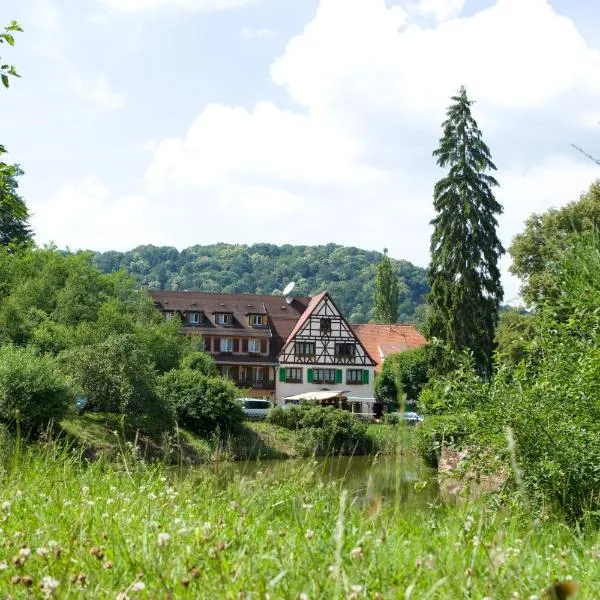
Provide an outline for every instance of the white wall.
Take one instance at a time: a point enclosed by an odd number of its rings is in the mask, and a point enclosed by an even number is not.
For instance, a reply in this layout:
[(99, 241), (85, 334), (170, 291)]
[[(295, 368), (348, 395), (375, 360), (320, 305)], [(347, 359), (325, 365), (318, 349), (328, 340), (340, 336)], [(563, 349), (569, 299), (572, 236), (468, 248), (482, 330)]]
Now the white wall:
[[(375, 371), (374, 367), (360, 366), (356, 365), (344, 366), (333, 366), (318, 364), (289, 364), (281, 363), (280, 367), (284, 368), (288, 367), (292, 368), (301, 367), (303, 370), (303, 383), (298, 384), (294, 383), (284, 383), (279, 380), (279, 369), (276, 373), (276, 398), (278, 404), (283, 404), (283, 398), (302, 393), (318, 391), (324, 388), (336, 391), (348, 390), (347, 396), (365, 398), (374, 398), (374, 381)], [(307, 372), (309, 368), (313, 369), (324, 368), (331, 368), (340, 369), (343, 371), (342, 384), (307, 383)], [(346, 369), (360, 369), (369, 371), (369, 383), (357, 385), (346, 384)]]

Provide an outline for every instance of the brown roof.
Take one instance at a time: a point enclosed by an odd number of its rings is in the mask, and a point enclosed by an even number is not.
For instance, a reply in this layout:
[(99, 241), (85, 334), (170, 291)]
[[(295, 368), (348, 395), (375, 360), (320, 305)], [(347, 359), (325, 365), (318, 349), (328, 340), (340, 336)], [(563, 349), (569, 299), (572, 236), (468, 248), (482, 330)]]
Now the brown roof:
[(427, 344), (427, 340), (414, 326), (405, 324), (388, 325), (384, 324), (351, 324), (352, 329), (371, 356), (377, 362), (376, 371), (379, 372), (384, 358), (390, 354), (416, 348), (421, 347)]
[[(184, 313), (197, 311), (205, 314), (205, 321), (200, 327), (184, 326), (184, 331), (196, 331), (202, 334), (222, 335), (245, 334), (255, 337), (271, 336), (270, 353), (269, 360), (274, 362), (289, 335), (311, 301), (310, 297), (296, 297), (288, 304), (282, 296), (274, 295), (210, 293), (206, 292), (149, 290), (149, 294), (154, 300), (160, 310)], [(264, 329), (253, 327), (247, 321), (247, 314), (268, 314), (270, 327)], [(227, 312), (233, 314), (233, 322), (231, 326), (223, 326), (215, 324), (214, 313)]]

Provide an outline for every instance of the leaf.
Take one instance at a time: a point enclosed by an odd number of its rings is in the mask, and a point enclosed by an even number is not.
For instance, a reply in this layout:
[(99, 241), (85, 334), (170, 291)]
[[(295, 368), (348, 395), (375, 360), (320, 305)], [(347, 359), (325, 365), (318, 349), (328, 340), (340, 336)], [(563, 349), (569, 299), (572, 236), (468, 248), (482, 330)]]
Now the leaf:
[(9, 88), (9, 79), (7, 75), (3, 73), (1, 76), (2, 84), (3, 84), (5, 88)]
[(7, 33), (3, 34), (3, 37), (10, 46), (14, 46), (14, 38), (11, 34)]

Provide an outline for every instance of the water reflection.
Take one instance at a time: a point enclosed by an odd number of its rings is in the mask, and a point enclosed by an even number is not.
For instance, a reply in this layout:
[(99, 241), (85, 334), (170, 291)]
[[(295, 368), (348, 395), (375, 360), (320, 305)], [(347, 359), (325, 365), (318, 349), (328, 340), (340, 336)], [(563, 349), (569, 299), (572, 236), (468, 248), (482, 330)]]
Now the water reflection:
[(223, 463), (211, 467), (225, 484), (239, 477), (253, 478), (258, 472), (267, 473), (279, 479), (297, 477), (299, 469), (309, 468), (314, 472), (315, 480), (324, 482), (335, 481), (341, 484), (359, 504), (370, 502), (373, 497), (381, 498), (383, 503), (398, 502), (404, 507), (422, 507), (436, 500), (438, 496), (438, 485), (435, 472), (425, 466), (419, 458), (412, 454), (361, 456), (343, 456), (310, 460), (275, 460)]

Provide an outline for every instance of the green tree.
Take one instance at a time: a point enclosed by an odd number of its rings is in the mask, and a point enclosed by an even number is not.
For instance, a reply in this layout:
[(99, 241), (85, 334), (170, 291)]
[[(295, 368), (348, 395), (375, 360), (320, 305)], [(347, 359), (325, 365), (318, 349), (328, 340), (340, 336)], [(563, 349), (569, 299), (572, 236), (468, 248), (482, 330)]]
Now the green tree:
[[(13, 33), (23, 31), (16, 21), (12, 21), (9, 25), (3, 28), (3, 32), (0, 35), (0, 44), (6, 43), (11, 46), (14, 46), (14, 38)], [(0, 56), (0, 78), (4, 87), (8, 88), (10, 84), (9, 76), (19, 77), (15, 66), (13, 65), (4, 64)]]
[(47, 355), (39, 355), (33, 347), (20, 348), (10, 345), (0, 346), (0, 419), (12, 423), (17, 418), (28, 427), (36, 428), (45, 425), (52, 419), (59, 420), (67, 413), (69, 405), (75, 398), (69, 380), (60, 370), (55, 358)]
[(222, 435), (236, 431), (242, 425), (243, 415), (241, 405), (237, 400), (238, 389), (231, 381), (220, 377), (207, 377), (199, 371), (188, 368), (181, 368), (172, 370), (160, 377), (158, 384), (158, 394), (171, 409), (179, 425), (201, 435), (207, 435), (215, 433)]
[(542, 214), (534, 214), (527, 219), (523, 233), (516, 235), (508, 249), (513, 261), (509, 270), (522, 281), (521, 294), (527, 305), (535, 308), (539, 307), (545, 302), (552, 301), (562, 293), (560, 283), (560, 271), (557, 267), (562, 263), (564, 253), (570, 249), (578, 234), (597, 231), (600, 226), (600, 180), (596, 180), (578, 200), (570, 203), (559, 209), (551, 209)]
[(383, 255), (377, 269), (375, 280), (374, 309), (374, 320), (379, 323), (385, 323), (389, 324), (396, 323), (398, 318), (399, 286), (398, 280), (391, 261), (387, 253), (387, 249), (384, 249)]
[(24, 174), (18, 165), (9, 165), (0, 161), (0, 247), (11, 248), (21, 247), (31, 242), (32, 238), (32, 233), (28, 223), (29, 217), (29, 212), (23, 200), (17, 193), (18, 185), (17, 178)]
[[(471, 350), (477, 371), (486, 376), (491, 373), (495, 326), (497, 322), (499, 305), (503, 295), (497, 263), (504, 250), (496, 234), (497, 222), (496, 215), (502, 213), (502, 206), (495, 200), (492, 189), (498, 185), (495, 178), (487, 173), (496, 169), (478, 126), (471, 114), (472, 101), (468, 99), (466, 89), (462, 86), (457, 96), (452, 97), (453, 103), (448, 109), (439, 146), (433, 153), (439, 167), (448, 168), (448, 174), (437, 182), (434, 189), (434, 207), (437, 213), (432, 222), (434, 229), (431, 240), (431, 264), (429, 270), (430, 293), (427, 298), (430, 308), (427, 325), (428, 338), (437, 337), (457, 352), (466, 349)], [(445, 365), (432, 365), (442, 371)]]

